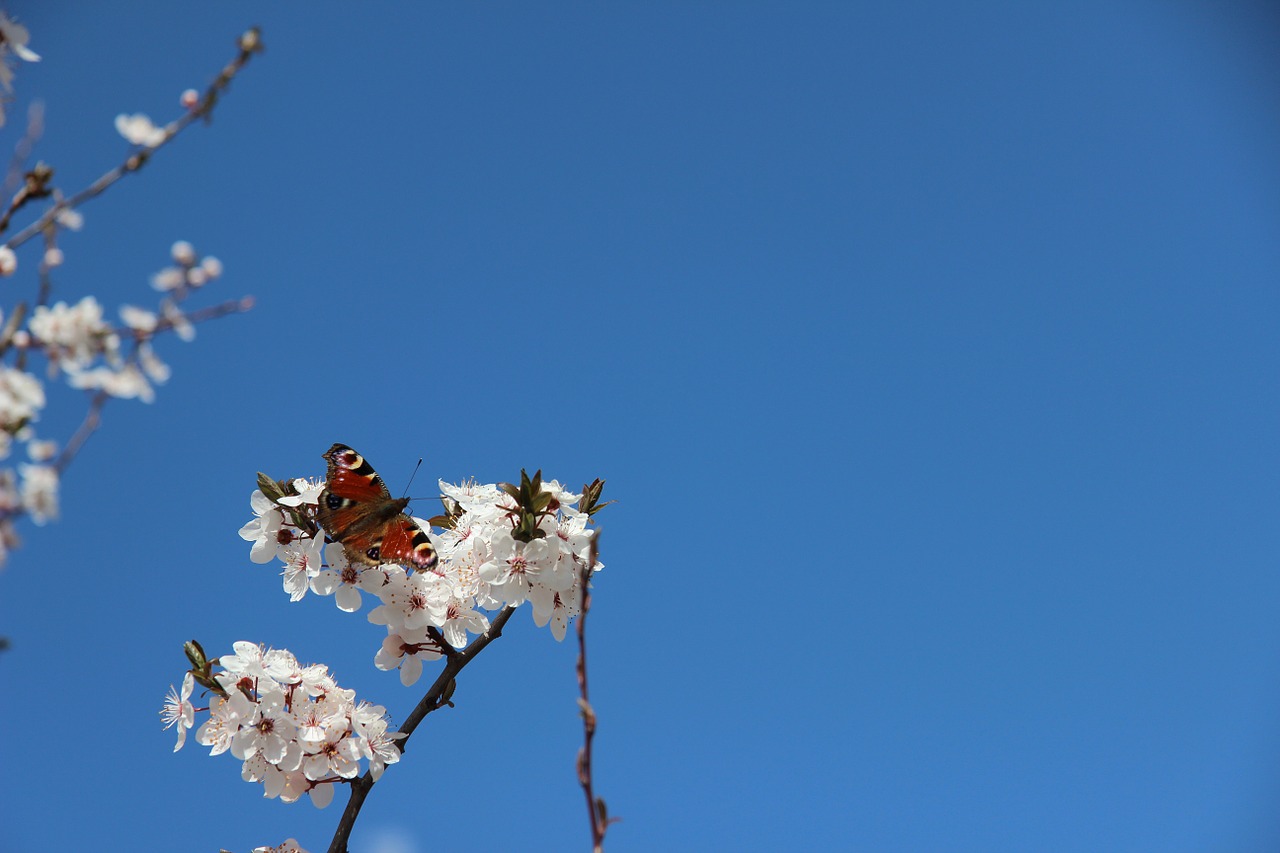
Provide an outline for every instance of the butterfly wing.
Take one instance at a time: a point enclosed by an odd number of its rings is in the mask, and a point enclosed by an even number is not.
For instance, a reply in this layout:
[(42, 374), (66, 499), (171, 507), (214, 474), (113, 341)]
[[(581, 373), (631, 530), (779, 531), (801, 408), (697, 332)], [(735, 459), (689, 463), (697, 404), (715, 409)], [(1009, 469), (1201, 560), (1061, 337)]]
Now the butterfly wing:
[(393, 563), (410, 566), (416, 569), (425, 571), (434, 568), (437, 562), (437, 555), (425, 531), (405, 513), (400, 513), (382, 528), (379, 548), (380, 562)]
[(403, 510), (408, 505), (408, 499), (393, 499), (373, 467), (357, 452), (344, 444), (334, 444), (323, 456), (328, 462), (326, 485), (320, 496), (316, 519), (331, 539), (342, 544), (350, 561), (367, 565), (398, 563), (426, 570), (436, 565), (436, 554), (426, 534)]

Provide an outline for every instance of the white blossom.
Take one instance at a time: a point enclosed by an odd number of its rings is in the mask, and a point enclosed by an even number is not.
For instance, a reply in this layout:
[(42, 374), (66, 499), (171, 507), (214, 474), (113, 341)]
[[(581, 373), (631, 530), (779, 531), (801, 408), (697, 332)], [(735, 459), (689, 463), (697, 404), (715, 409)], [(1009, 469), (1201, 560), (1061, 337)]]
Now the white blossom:
[(130, 305), (122, 305), (119, 309), (119, 314), (123, 322), (132, 330), (146, 334), (153, 332), (157, 328), (158, 318), (154, 312)]
[(189, 672), (185, 675), (180, 692), (171, 686), (165, 703), (160, 712), (166, 729), (177, 725), (177, 742), (174, 748), (175, 752), (181, 749), (184, 744), (187, 730), (193, 726), (195, 710), (189, 699), (193, 691), (194, 683), (193, 674)]
[(166, 383), (171, 375), (171, 370), (167, 364), (161, 360), (149, 343), (144, 343), (139, 345), (136, 353), (138, 364), (148, 379), (158, 384)]
[(53, 458), (56, 453), (58, 448), (57, 443), (51, 440), (33, 440), (28, 442), (27, 447), (28, 454), (32, 461), (37, 462), (45, 462)]
[(155, 398), (154, 391), (139, 367), (134, 364), (128, 364), (118, 368), (113, 368), (102, 366), (86, 370), (68, 370), (68, 381), (73, 387), (92, 390), (96, 389), (104, 391), (111, 396), (123, 399), (138, 399), (145, 403), (153, 402)]
[(79, 231), (83, 226), (84, 218), (82, 212), (70, 207), (60, 207), (55, 217), (59, 225), (71, 231)]
[(38, 525), (58, 517), (58, 496), (59, 474), (55, 468), (47, 465), (23, 464), (19, 468), (22, 480), (21, 491), (22, 506)]
[[(40, 57), (28, 48), (29, 33), (26, 28), (16, 23), (1, 11), (0, 14), (0, 84), (6, 92), (12, 92), (13, 71), (9, 62), (9, 54), (11, 53), (18, 58), (28, 62), (40, 61)], [(0, 127), (4, 124), (4, 113), (0, 109)]]
[(28, 329), (33, 338), (45, 346), (47, 355), (65, 369), (73, 370), (85, 367), (98, 355), (106, 351), (112, 331), (103, 320), (101, 306), (93, 296), (86, 296), (72, 307), (62, 300), (51, 306), (37, 306), (28, 324)]
[(4, 14), (0, 12), (0, 40), (5, 48), (11, 51), (19, 58), (27, 62), (35, 62), (40, 61), (40, 56), (26, 47), (29, 41), (29, 31), (23, 26), (16, 23)]
[(14, 431), (19, 424), (36, 420), (39, 412), (47, 404), (43, 388), (40, 382), (30, 374), (13, 368), (3, 367), (0, 370), (0, 427), (8, 432)]
[(177, 267), (165, 267), (152, 276), (151, 283), (154, 289), (164, 292), (173, 290), (186, 285), (186, 271)]
[(205, 256), (201, 262), (200, 267), (207, 279), (211, 280), (221, 277), (223, 270), (223, 266), (221, 262), (217, 257), (211, 256)]
[(118, 132), (128, 141), (132, 144), (149, 148), (153, 148), (164, 142), (166, 134), (165, 130), (154, 125), (148, 116), (140, 112), (132, 115), (122, 114), (118, 115), (115, 120), (115, 126)]
[(306, 849), (302, 848), (295, 838), (288, 838), (278, 846), (261, 846), (253, 848), (252, 853), (310, 853)]
[(239, 532), (240, 537), (254, 543), (250, 555), (251, 561), (261, 564), (271, 562), (280, 552), (282, 537), (287, 541), (292, 541), (292, 536), (280, 536), (285, 529), (283, 513), (260, 491), (256, 489), (251, 496), (251, 508), (257, 517), (243, 526)]
[(179, 240), (174, 243), (171, 248), (171, 256), (175, 262), (183, 266), (188, 267), (194, 264), (196, 259), (196, 254), (194, 248), (190, 242), (183, 240)]

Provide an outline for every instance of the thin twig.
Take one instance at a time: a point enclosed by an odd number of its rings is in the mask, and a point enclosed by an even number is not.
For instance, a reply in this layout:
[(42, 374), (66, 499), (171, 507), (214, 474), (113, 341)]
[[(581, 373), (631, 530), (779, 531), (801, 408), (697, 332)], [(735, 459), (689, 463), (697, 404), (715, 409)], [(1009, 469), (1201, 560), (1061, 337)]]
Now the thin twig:
[(23, 176), (25, 164), (36, 144), (43, 134), (44, 126), (44, 106), (42, 101), (33, 101), (28, 109), (28, 118), (26, 131), (15, 147), (7, 172), (2, 193), (6, 198), (17, 190), (18, 182)]
[(23, 186), (15, 193), (8, 207), (0, 218), (0, 232), (7, 230), (12, 217), (20, 209), (33, 200), (48, 197), (53, 191), (50, 185), (53, 175), (53, 169), (42, 163), (26, 173)]
[[(186, 321), (192, 324), (199, 323), (231, 314), (247, 312), (253, 308), (256, 300), (251, 296), (247, 296), (237, 300), (229, 300), (220, 304), (203, 308), (184, 315)], [(173, 329), (176, 325), (176, 320), (164, 317), (160, 317), (153, 332), (143, 338), (149, 340), (155, 333)]]
[(165, 127), (163, 136), (154, 146), (144, 146), (134, 152), (120, 165), (108, 171), (83, 190), (70, 197), (57, 202), (37, 219), (4, 244), (14, 249), (40, 233), (55, 220), (61, 211), (75, 208), (104, 191), (127, 174), (137, 171), (149, 160), (153, 153), (167, 144), (193, 122), (202, 118), (207, 119), (222, 92), (226, 90), (232, 80), (254, 54), (263, 50), (258, 28), (252, 28), (241, 36), (238, 43), (239, 53), (222, 71), (207, 89), (195, 108)]
[[(53, 284), (52, 277), (52, 269), (48, 263), (41, 261), (38, 271), (39, 283), (39, 288), (35, 304), (37, 308), (48, 305), (52, 291)], [(50, 248), (56, 247), (56, 228), (50, 228), (45, 230), (46, 246), (46, 258)]]
[[(445, 666), (431, 687), (406, 719), (399, 731), (405, 736), (397, 742), (401, 754), (405, 751), (409, 737), (428, 714), (448, 704), (448, 698), (452, 693), (457, 674), (491, 642), (501, 636), (503, 627), (515, 611), (514, 607), (506, 606), (493, 621), (488, 631), (463, 650), (447, 656)], [(348, 853), (347, 843), (361, 808), (374, 782), (371, 772), (366, 772), (362, 777), (351, 781), (351, 792), (349, 800), (328, 849), (328, 853)]]
[(110, 396), (106, 391), (99, 390), (92, 398), (84, 419), (62, 450), (53, 466), (60, 477), (79, 451), (88, 439), (99, 427), (101, 423), (101, 413)]
[(587, 563), (580, 568), (578, 579), (581, 591), (580, 608), (576, 626), (579, 648), (577, 667), (577, 677), (580, 689), (579, 703), (584, 725), (584, 744), (579, 753), (577, 763), (578, 777), (586, 799), (591, 830), (593, 853), (602, 853), (604, 836), (611, 821), (603, 799), (597, 798), (594, 793), (592, 771), (592, 747), (597, 721), (594, 710), (589, 701), (585, 629), (586, 617), (590, 607), (590, 578), (597, 563), (599, 529), (592, 536)]

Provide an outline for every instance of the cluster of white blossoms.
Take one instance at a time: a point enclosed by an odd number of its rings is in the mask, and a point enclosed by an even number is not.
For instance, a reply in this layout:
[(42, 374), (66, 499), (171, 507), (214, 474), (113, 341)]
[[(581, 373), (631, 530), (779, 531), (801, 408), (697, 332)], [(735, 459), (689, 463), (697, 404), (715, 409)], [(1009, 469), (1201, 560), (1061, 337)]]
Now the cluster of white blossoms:
[[(0, 279), (16, 275), (19, 267), (16, 249), (28, 246), (37, 252), (38, 289), (26, 297), (12, 282), (4, 282), (9, 303), (0, 310), (0, 567), (18, 543), (15, 520), (26, 515), (40, 525), (58, 517), (60, 476), (79, 448), (85, 435), (96, 426), (102, 405), (108, 397), (152, 402), (156, 385), (168, 381), (170, 370), (153, 349), (153, 338), (168, 331), (186, 341), (194, 339), (194, 321), (249, 308), (251, 299), (194, 314), (183, 311), (183, 300), (222, 274), (222, 264), (214, 257), (199, 257), (190, 243), (181, 240), (172, 246), (173, 264), (152, 276), (152, 286), (161, 293), (155, 310), (122, 305), (119, 323), (112, 323), (95, 297), (55, 300), (55, 274), (66, 260), (60, 242), (64, 234), (81, 230), (84, 220), (76, 205), (148, 162), (144, 154), (168, 142), (199, 115), (207, 116), (216, 96), (262, 44), (256, 28), (238, 39), (240, 54), (203, 96), (189, 88), (179, 96), (184, 115), (160, 128), (142, 114), (118, 116), (115, 129), (136, 148), (123, 165), (107, 172), (85, 192), (71, 194), (55, 180), (55, 168), (43, 162), (27, 162), (43, 129), (43, 109), (37, 101), (29, 108), (27, 134), (17, 145), (9, 171), (14, 195), (1, 201), (0, 233), (17, 224), (14, 215), (38, 208), (34, 219), (11, 236), (0, 237)], [(81, 428), (62, 451), (35, 431), (46, 402), (46, 383), (61, 377), (72, 388), (90, 392), (89, 410)], [(41, 58), (28, 47), (30, 32), (0, 10), (0, 127), (4, 124), (3, 102), (9, 100), (17, 61), (34, 62)], [(5, 462), (25, 444), (27, 460), (16, 464)]]
[(209, 747), (211, 756), (227, 752), (242, 761), (242, 779), (263, 784), (264, 796), (294, 803), (305, 793), (321, 809), (332, 801), (335, 785), (361, 775), (363, 761), (376, 781), (387, 764), (395, 764), (401, 756), (395, 742), (401, 735), (390, 730), (384, 707), (356, 701), (354, 691), (341, 688), (323, 665), (301, 666), (291, 653), (241, 641), (233, 644), (234, 653), (209, 662), (202, 674), (202, 682), (212, 690), (208, 708), (196, 708), (190, 700), (197, 680), (195, 670), (187, 672), (180, 689), (172, 688), (160, 713), (167, 727), (178, 727), (176, 751), (185, 744), (187, 730), (194, 727), (197, 712), (207, 712), (208, 717), (195, 733), (196, 742)]
[(579, 612), (581, 579), (591, 551), (590, 515), (576, 506), (582, 498), (553, 481), (540, 483), (541, 491), (550, 497), (547, 510), (534, 520), (536, 528), (520, 539), (516, 524), (521, 512), (516, 500), (496, 485), (439, 483), (451, 506), (447, 527), (437, 535), (425, 519), (413, 519), (428, 535), (440, 558), (430, 571), (408, 571), (400, 565), (368, 566), (349, 562), (340, 543), (325, 543), (323, 530), (305, 528), (305, 522), (313, 518), (323, 482), (300, 479), (292, 481), (296, 495), (280, 498), (278, 506), (257, 489), (250, 499), (256, 518), (240, 530), (241, 537), (253, 543), (250, 556), (254, 562), (284, 561), (283, 586), (293, 602), (310, 593), (333, 596), (339, 609), (351, 613), (361, 609), (364, 594), (378, 600), (367, 620), (386, 627), (387, 635), (373, 661), (382, 670), (398, 669), (402, 683), (409, 686), (420, 678), (423, 664), (446, 653), (440, 639), (456, 650), (465, 647), (470, 635), (483, 635), (490, 627), (488, 612), (529, 603), (536, 625), (549, 627), (557, 640), (563, 640), (570, 619)]
[[(171, 370), (156, 354), (151, 342), (156, 335), (169, 330), (187, 342), (195, 336), (192, 323), (179, 304), (182, 299), (221, 274), (221, 263), (214, 257), (198, 258), (190, 243), (178, 241), (170, 251), (175, 263), (154, 276), (153, 285), (163, 293), (157, 312), (125, 304), (119, 309), (120, 325), (113, 325), (105, 319), (102, 305), (91, 295), (72, 303), (39, 304), (24, 317), (21, 309), (11, 313), (6, 325), (4, 312), (0, 310), (0, 357), (13, 356), (13, 364), (0, 364), (0, 463), (13, 456), (15, 443), (24, 444), (28, 461), (11, 468), (0, 465), (0, 566), (18, 542), (13, 521), (25, 514), (39, 524), (58, 518), (60, 466), (48, 464), (58, 452), (57, 444), (39, 437), (36, 425), (47, 402), (45, 386), (33, 368), (33, 357), (41, 357), (46, 378), (64, 377), (71, 388), (101, 392), (109, 397), (151, 402), (155, 396), (154, 385), (166, 382)], [(79, 228), (82, 221), (78, 213), (57, 218), (64, 228)], [(44, 266), (51, 267), (47, 251)]]

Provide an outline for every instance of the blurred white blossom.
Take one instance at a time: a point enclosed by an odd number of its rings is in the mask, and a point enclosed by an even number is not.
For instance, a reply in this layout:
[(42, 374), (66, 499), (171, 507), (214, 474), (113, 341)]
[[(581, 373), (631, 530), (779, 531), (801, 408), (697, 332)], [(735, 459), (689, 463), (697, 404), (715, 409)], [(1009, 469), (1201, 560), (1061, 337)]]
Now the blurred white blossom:
[(93, 296), (86, 296), (73, 307), (61, 301), (52, 306), (37, 306), (28, 324), (29, 332), (37, 342), (45, 346), (47, 356), (61, 367), (68, 370), (86, 367), (96, 356), (118, 347), (110, 328), (102, 319), (102, 307)]
[(179, 240), (174, 243), (171, 248), (171, 256), (174, 261), (184, 266), (190, 266), (195, 263), (196, 257), (194, 248), (190, 242), (183, 240)]
[(22, 506), (37, 524), (43, 524), (47, 521), (58, 517), (58, 492), (59, 476), (55, 468), (45, 465), (23, 464), (18, 467), (22, 478), (21, 493)]
[(130, 305), (122, 305), (119, 309), (119, 314), (125, 325), (136, 332), (147, 334), (155, 330), (158, 320), (157, 315), (153, 312)]
[(44, 391), (40, 381), (27, 372), (3, 366), (0, 370), (0, 428), (11, 435), (19, 424), (37, 419), (38, 413), (46, 404)]
[(68, 371), (68, 382), (73, 387), (88, 390), (101, 390), (113, 397), (124, 399), (138, 399), (145, 403), (154, 402), (154, 391), (139, 368), (133, 364), (127, 364), (118, 368), (102, 366), (82, 371)]
[(148, 116), (140, 112), (132, 115), (122, 114), (118, 115), (115, 120), (115, 126), (118, 132), (128, 141), (132, 144), (150, 148), (154, 148), (165, 140), (165, 130), (154, 125)]
[(28, 443), (27, 449), (29, 457), (35, 462), (45, 462), (52, 458), (56, 454), (58, 445), (55, 441), (49, 440), (33, 440)]
[[(15, 22), (2, 12), (0, 12), (0, 84), (6, 92), (12, 92), (13, 69), (10, 64), (10, 54), (24, 61), (35, 62), (40, 60), (39, 56), (28, 48), (29, 32), (25, 27)], [(5, 118), (3, 110), (0, 110), (0, 126), (3, 126)]]
[(79, 231), (83, 226), (84, 218), (82, 213), (74, 208), (67, 207), (63, 207), (58, 210), (55, 218), (59, 225), (71, 231)]

